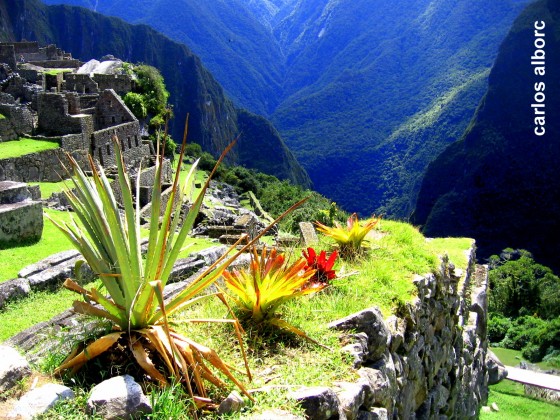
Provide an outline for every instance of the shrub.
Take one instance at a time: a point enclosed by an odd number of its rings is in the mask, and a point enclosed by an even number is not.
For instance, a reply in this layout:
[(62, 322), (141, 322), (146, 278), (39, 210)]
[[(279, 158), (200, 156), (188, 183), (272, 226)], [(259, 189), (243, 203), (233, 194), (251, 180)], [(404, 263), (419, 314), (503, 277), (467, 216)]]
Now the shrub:
[(307, 262), (306, 270), (310, 269), (315, 270), (315, 274), (309, 279), (308, 283), (312, 285), (315, 284), (328, 284), (332, 279), (336, 278), (336, 274), (333, 268), (335, 262), (338, 255), (337, 251), (335, 251), (327, 258), (325, 249), (323, 250), (317, 255), (315, 250), (309, 246), (306, 253), (305, 249), (302, 252)]
[(539, 345), (533, 344), (527, 344), (522, 350), (522, 356), (527, 360), (533, 363), (536, 363), (541, 361), (544, 355), (543, 351)]
[(500, 257), (496, 256), (491, 257), (490, 261), (493, 268), (489, 273), (490, 290), (489, 311), (500, 313), (507, 317), (517, 317), (524, 314), (538, 314), (541, 318), (551, 319), (560, 315), (560, 279), (550, 269), (535, 262), (529, 252), (524, 250), (515, 250), (507, 248), (501, 253)]
[(148, 113), (144, 98), (142, 95), (134, 92), (129, 92), (124, 96), (123, 100), (126, 105), (136, 117), (140, 120), (142, 120), (147, 117), (147, 113)]
[(360, 224), (356, 212), (347, 219), (346, 227), (342, 227), (337, 221), (334, 227), (329, 227), (319, 222), (315, 222), (319, 231), (335, 240), (338, 245), (341, 258), (346, 259), (354, 259), (358, 257), (362, 254), (364, 246), (367, 246), (366, 235), (376, 226), (380, 219), (372, 218), (363, 225)]
[(513, 322), (502, 342), (504, 347), (516, 350), (521, 350), (526, 346), (532, 342), (534, 342), (540, 330), (547, 323), (543, 320), (532, 316), (524, 316), (516, 319)]
[(238, 271), (225, 271), (223, 275), (226, 286), (233, 294), (233, 298), (243, 318), (250, 319), (256, 324), (270, 324), (308, 338), (303, 332), (279, 318), (277, 312), (280, 306), (290, 300), (322, 290), (327, 284), (316, 284), (312, 286), (306, 285), (315, 273), (314, 269), (306, 268), (307, 262), (303, 257), (293, 263), (289, 263), (283, 254), (278, 254), (274, 247), (269, 253), (264, 247), (261, 255), (253, 248), (252, 259), (249, 269)]
[(502, 341), (505, 337), (508, 331), (511, 327), (512, 323), (510, 319), (496, 313), (490, 313), (488, 321), (488, 339), (490, 343), (498, 343)]

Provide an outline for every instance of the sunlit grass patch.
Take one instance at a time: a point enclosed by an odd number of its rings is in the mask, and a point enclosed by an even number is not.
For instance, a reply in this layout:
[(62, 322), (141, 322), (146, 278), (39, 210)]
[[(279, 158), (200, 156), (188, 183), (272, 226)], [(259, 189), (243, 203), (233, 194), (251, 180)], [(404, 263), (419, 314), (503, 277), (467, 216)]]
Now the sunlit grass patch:
[(495, 385), (489, 386), (489, 396), (488, 405), (496, 403), (500, 411), (498, 412), (484, 412), (483, 410), (480, 414), (480, 419), (518, 419), (522, 420), (527, 419), (555, 419), (560, 418), (560, 403), (553, 403), (526, 396), (524, 393), (524, 387), (523, 385), (506, 379)]
[[(38, 242), (12, 248), (9, 248), (0, 250), (0, 282), (15, 278), (20, 270), (28, 265), (35, 263), (55, 253), (71, 249), (72, 245), (54, 226), (51, 222), (44, 218), (44, 225), (42, 237)], [(70, 221), (70, 213), (58, 211), (50, 209), (44, 209), (44, 213), (66, 221)]]
[(0, 159), (4, 159), (22, 156), (24, 155), (42, 151), (56, 149), (60, 147), (57, 142), (30, 139), (28, 138), (20, 138), (22, 139), (0, 143)]

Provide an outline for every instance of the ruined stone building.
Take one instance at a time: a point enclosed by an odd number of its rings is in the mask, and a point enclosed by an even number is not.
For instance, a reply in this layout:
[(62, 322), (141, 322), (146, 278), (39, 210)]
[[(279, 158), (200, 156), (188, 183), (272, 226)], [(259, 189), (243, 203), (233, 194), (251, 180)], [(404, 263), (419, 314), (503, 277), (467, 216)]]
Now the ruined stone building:
[(126, 163), (135, 166), (150, 154), (150, 146), (142, 142), (139, 122), (119, 97), (134, 89), (134, 81), (131, 76), (124, 74), (102, 74), (78, 73), (81, 63), (53, 45), (41, 47), (35, 42), (17, 42), (13, 43), (0, 43), (0, 115), (0, 141), (14, 140), (22, 136), (43, 136), (58, 141), (64, 150), (74, 153), (91, 154), (101, 165), (109, 167), (115, 164), (112, 136), (116, 135), (120, 139)]

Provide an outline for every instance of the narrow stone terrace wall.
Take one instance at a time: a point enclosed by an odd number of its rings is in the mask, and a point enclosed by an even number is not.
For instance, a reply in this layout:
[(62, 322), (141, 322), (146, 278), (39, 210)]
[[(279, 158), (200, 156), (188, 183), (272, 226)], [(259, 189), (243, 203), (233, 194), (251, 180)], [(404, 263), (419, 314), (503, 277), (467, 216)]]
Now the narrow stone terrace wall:
[[(487, 401), (488, 374), (486, 370), (487, 280), (487, 267), (475, 265), (474, 244), (469, 253), (469, 265), (465, 272), (454, 267), (447, 259), (443, 259), (440, 271), (434, 275), (419, 276), (413, 280), (418, 290), (417, 298), (399, 310), (398, 315), (384, 319), (377, 307), (368, 309), (331, 323), (328, 327), (346, 332), (341, 337), (345, 351), (352, 356), (360, 378), (357, 383), (339, 383), (330, 389), (322, 387), (302, 390), (292, 393), (292, 397), (300, 401), (309, 417), (315, 419), (341, 418), (356, 419), (376, 419), (380, 418), (417, 419), (476, 418), (481, 405)], [(331, 408), (319, 411), (318, 406)]]
[[(60, 162), (66, 162), (66, 157), (62, 148), (33, 153), (18, 157), (4, 159), (0, 159), (0, 181), (9, 180), (23, 182), (57, 182), (61, 180), (61, 176), (65, 170), (61, 167)], [(72, 152), (73, 157), (84, 164), (87, 162), (87, 152), (83, 151)]]

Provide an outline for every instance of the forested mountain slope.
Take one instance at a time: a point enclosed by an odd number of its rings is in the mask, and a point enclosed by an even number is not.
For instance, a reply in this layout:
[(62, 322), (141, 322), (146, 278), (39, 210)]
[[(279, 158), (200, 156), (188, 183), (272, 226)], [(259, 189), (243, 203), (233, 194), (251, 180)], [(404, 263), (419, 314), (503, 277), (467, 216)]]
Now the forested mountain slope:
[[(47, 6), (36, 0), (2, 0), (2, 18), (5, 23), (2, 37), (6, 40), (36, 40), (42, 43), (52, 43), (69, 52), (76, 58), (87, 60), (109, 54), (134, 63), (141, 62), (155, 66), (161, 71), (171, 95), (170, 100), (174, 107), (175, 119), (172, 126), (172, 132), (176, 140), (181, 140), (186, 113), (190, 113), (189, 140), (197, 142), (214, 154), (219, 154), (229, 142), (249, 124), (253, 127), (245, 133), (230, 157), (231, 162), (254, 168), (303, 185), (309, 185), (309, 178), (284, 143), (276, 130), (269, 124), (262, 124), (262, 118), (238, 108), (225, 96), (222, 88), (194, 54), (186, 46), (173, 41), (145, 25), (131, 25), (119, 19), (106, 17), (82, 8), (67, 6)], [(254, 127), (263, 127), (263, 131), (257, 131)]]
[[(540, 0), (529, 6), (516, 21), (501, 47), (495, 64), (490, 74), (488, 90), (479, 107), (474, 121), (461, 140), (451, 145), (430, 165), (420, 191), (414, 221), (423, 225), (424, 232), (429, 236), (454, 235), (469, 235), (476, 238), (481, 258), (500, 251), (506, 247), (529, 249), (542, 262), (558, 269), (560, 249), (560, 220), (560, 182), (558, 175), (560, 160), (560, 67), (560, 2), (553, 0)], [(545, 55), (544, 64), (533, 65), (530, 57)], [(536, 52), (543, 41), (536, 41), (539, 37), (545, 42), (542, 52)], [(544, 24), (544, 30), (535, 29), (535, 21), (540, 28)], [(535, 37), (535, 31), (546, 35)]]
[(428, 163), (465, 130), (486, 88), (487, 76), (500, 44), (514, 19), (530, 0), (396, 0), (389, 3), (364, 0), (211, 0), (44, 0), (51, 3), (68, 2), (89, 6), (100, 12), (119, 16), (130, 21), (150, 24), (174, 39), (187, 43), (213, 72), (231, 96), (253, 111), (269, 115), (314, 182), (315, 188), (348, 209), (368, 213), (380, 211), (392, 216), (407, 217), (413, 209), (420, 182)]

